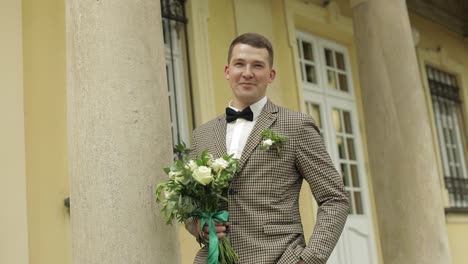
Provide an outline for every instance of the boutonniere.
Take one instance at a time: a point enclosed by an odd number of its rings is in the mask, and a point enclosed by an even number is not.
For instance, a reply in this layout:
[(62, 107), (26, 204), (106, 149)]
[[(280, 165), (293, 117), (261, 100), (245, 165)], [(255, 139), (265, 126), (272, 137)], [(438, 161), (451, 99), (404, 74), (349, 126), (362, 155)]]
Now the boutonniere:
[(261, 141), (260, 150), (268, 150), (272, 148), (276, 149), (278, 154), (281, 158), (282, 155), (281, 152), (281, 148), (283, 143), (286, 142), (287, 138), (286, 136), (278, 134), (275, 134), (272, 130), (268, 129), (263, 131), (260, 135)]

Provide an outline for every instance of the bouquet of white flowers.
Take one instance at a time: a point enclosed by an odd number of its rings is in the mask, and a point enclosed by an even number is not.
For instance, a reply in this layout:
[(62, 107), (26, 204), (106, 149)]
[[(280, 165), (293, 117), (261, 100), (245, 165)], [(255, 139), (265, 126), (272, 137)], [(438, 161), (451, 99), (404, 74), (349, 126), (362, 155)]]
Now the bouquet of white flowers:
[(175, 161), (172, 167), (164, 169), (165, 173), (169, 175), (169, 179), (159, 184), (156, 190), (156, 201), (162, 204), (162, 215), (170, 225), (175, 218), (179, 222), (183, 222), (191, 217), (201, 217), (200, 225), (202, 229), (207, 223), (210, 231), (209, 242), (208, 264), (233, 264), (238, 262), (238, 257), (231, 247), (228, 237), (224, 238), (219, 241), (215, 230), (215, 221), (220, 222), (227, 222), (228, 218), (228, 212), (220, 209), (220, 201), (228, 201), (225, 195), (228, 189), (230, 181), (238, 170), (238, 160), (231, 155), (222, 157), (215, 159), (207, 150), (202, 153), (201, 157), (191, 160), (188, 157), (189, 151), (184, 144), (179, 144), (176, 148), (178, 160)]

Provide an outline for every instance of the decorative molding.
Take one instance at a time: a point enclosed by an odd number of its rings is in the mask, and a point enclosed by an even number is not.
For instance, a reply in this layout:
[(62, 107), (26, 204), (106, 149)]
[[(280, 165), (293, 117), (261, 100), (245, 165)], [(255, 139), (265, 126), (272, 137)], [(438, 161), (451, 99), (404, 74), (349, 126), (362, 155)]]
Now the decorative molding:
[(193, 53), (194, 61), (193, 59), (194, 68), (193, 83), (197, 93), (196, 100), (198, 100), (197, 104), (199, 111), (196, 112), (197, 124), (202, 124), (212, 119), (216, 114), (213, 97), (215, 99), (213, 83), (211, 61), (211, 55), (209, 41), (208, 23), (209, 17), (209, 7), (208, 0), (198, 0), (196, 1), (190, 1), (192, 6), (191, 11), (191, 15), (193, 26)]
[(304, 95), (302, 87), (302, 83), (299, 59), (299, 52), (296, 43), (297, 43), (296, 36), (296, 28), (294, 20), (294, 8), (291, 7), (289, 0), (283, 0), (284, 11), (286, 18), (288, 39), (289, 45), (292, 51), (292, 53), (294, 64), (295, 81), (297, 89), (297, 105), (299, 105), (299, 110), (304, 113), (308, 112), (307, 111), (304, 103)]
[(341, 17), (343, 17), (341, 14), (341, 12), (338, 5), (337, 6), (336, 2), (330, 2), (326, 7), (327, 11), (327, 21), (331, 24), (338, 24)]
[(410, 11), (421, 16), (434, 21), (450, 30), (462, 35), (468, 34), (468, 16), (466, 16), (466, 10), (468, 10), (468, 5), (466, 1), (446, 0), (434, 0), (430, 1), (418, 0), (407, 0), (407, 6)]
[(449, 56), (446, 48), (440, 45), (436, 50), (430, 49), (426, 49), (422, 48), (417, 50), (419, 56), (425, 60), (422, 62), (431, 64), (446, 71), (459, 74), (463, 74), (464, 69), (463, 63)]
[(292, 9), (293, 14), (293, 18), (300, 18), (310, 22), (311, 23), (320, 23), (326, 25), (332, 25), (342, 33), (351, 36), (354, 34), (352, 18), (348, 17), (342, 15), (337, 4), (332, 1), (327, 7), (323, 7), (319, 5), (311, 4), (305, 4), (303, 1), (297, 0), (294, 1), (291, 1), (291, 5), (288, 4), (288, 8)]

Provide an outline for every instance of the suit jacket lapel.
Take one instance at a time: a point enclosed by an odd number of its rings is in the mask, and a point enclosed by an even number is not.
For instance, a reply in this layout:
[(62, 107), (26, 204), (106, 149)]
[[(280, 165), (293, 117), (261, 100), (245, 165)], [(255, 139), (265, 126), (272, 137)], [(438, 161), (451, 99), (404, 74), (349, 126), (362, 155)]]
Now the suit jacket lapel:
[(248, 138), (240, 159), (239, 164), (240, 169), (242, 169), (249, 158), (253, 150), (257, 147), (260, 142), (260, 135), (264, 130), (269, 128), (273, 123), (276, 119), (276, 114), (278, 111), (278, 107), (268, 100), (262, 111), (258, 117), (253, 129)]
[(211, 153), (213, 154), (215, 158), (221, 157), (227, 154), (226, 141), (226, 129), (227, 125), (225, 115), (223, 115), (218, 117), (218, 119), (213, 128), (214, 132), (213, 131), (214, 136), (213, 141), (214, 139), (215, 153)]

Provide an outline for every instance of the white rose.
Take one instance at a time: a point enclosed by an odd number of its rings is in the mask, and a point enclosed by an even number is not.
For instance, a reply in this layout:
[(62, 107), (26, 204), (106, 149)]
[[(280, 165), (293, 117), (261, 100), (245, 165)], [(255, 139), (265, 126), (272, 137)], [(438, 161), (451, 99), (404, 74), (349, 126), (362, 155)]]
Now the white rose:
[(211, 167), (214, 171), (219, 172), (221, 170), (226, 168), (229, 164), (226, 160), (222, 158), (219, 158), (215, 160), (214, 161), (211, 165)]
[(204, 166), (200, 166), (193, 171), (193, 178), (198, 182), (203, 185), (209, 184), (213, 179), (213, 177), (211, 173), (211, 168)]
[(198, 165), (192, 160), (190, 160), (188, 164), (189, 167), (191, 171), (194, 171), (197, 167), (198, 169)]
[(264, 147), (268, 148), (272, 146), (274, 142), (274, 141), (270, 139), (265, 139), (267, 140), (263, 140), (262, 145)]

